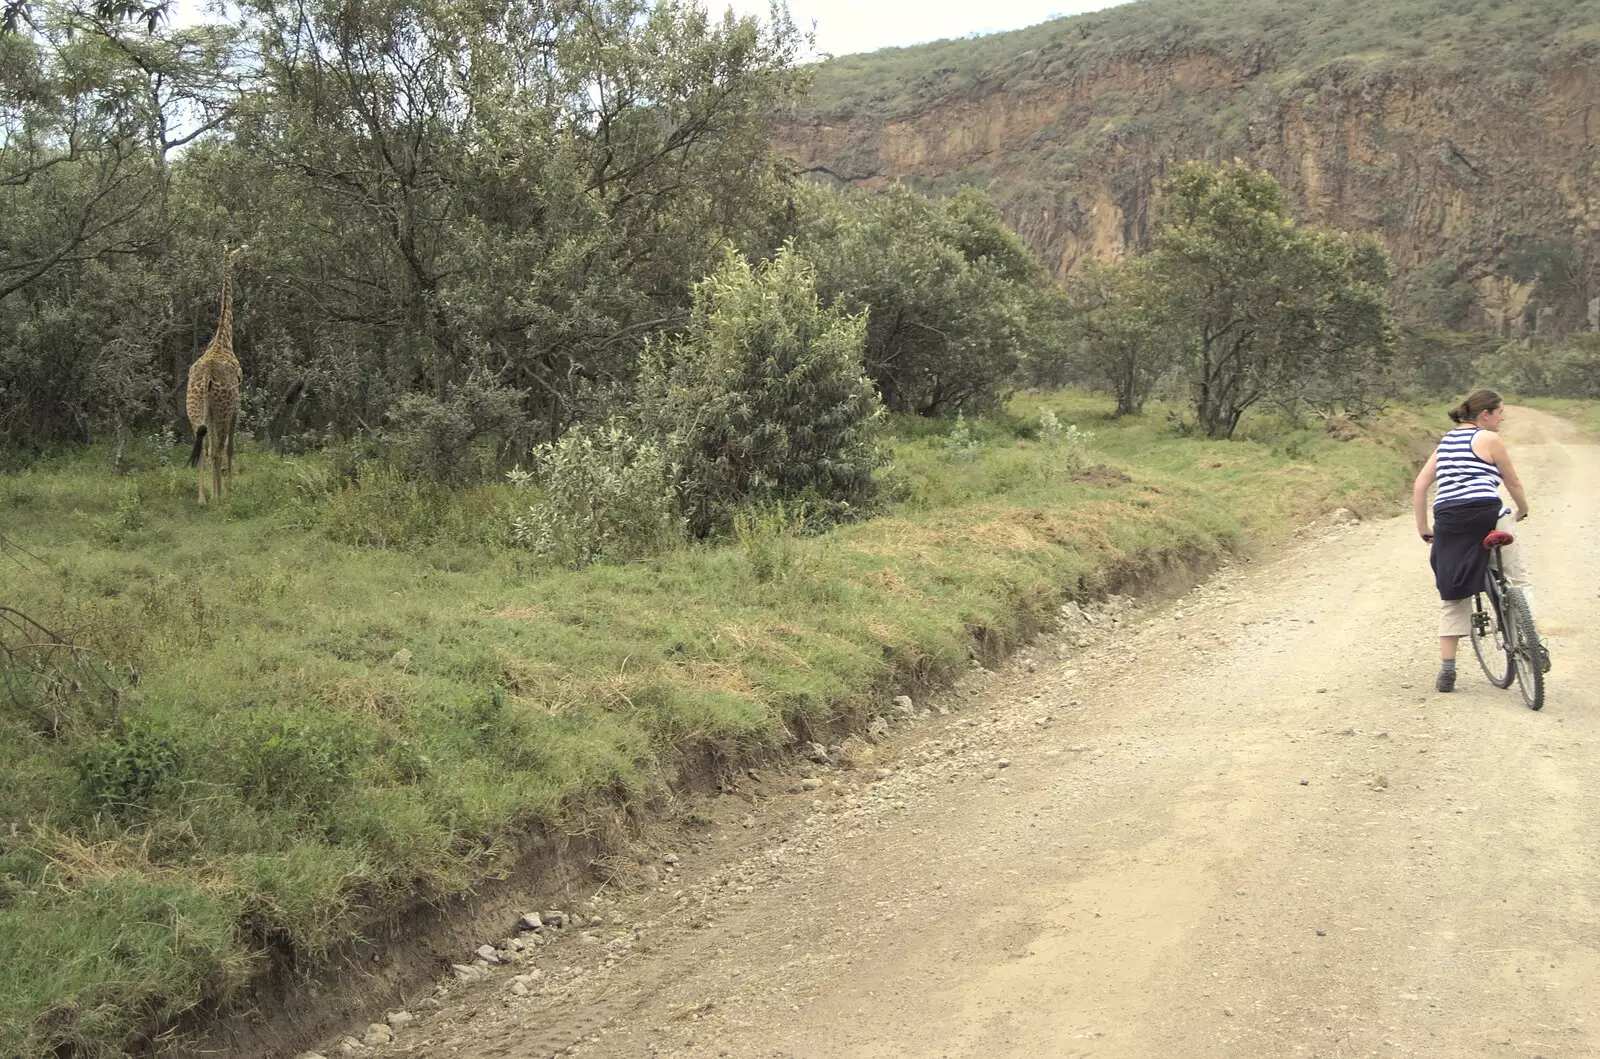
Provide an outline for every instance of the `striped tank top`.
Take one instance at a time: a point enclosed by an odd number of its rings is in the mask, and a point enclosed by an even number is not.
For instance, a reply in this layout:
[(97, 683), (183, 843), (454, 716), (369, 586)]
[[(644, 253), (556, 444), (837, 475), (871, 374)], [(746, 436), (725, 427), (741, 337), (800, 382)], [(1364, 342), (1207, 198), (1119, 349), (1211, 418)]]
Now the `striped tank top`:
[(1452, 430), (1443, 436), (1437, 448), (1437, 491), (1433, 509), (1464, 503), (1500, 499), (1499, 492), (1501, 477), (1495, 465), (1477, 456), (1472, 449), (1472, 441), (1480, 428), (1464, 425)]

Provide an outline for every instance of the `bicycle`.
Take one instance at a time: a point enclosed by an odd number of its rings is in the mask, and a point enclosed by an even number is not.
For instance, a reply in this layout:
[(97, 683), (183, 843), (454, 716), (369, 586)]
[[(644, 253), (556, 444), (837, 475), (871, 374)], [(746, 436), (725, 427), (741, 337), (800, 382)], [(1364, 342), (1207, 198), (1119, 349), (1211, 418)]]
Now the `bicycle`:
[(1531, 613), (1523, 593), (1506, 581), (1501, 562), (1501, 549), (1514, 542), (1514, 535), (1501, 529), (1487, 534), (1483, 544), (1490, 554), (1483, 587), (1474, 597), (1469, 636), (1475, 653), (1486, 676), (1494, 686), (1504, 689), (1516, 682), (1526, 705), (1535, 712), (1544, 706), (1544, 675), (1551, 668), (1548, 650), (1536, 632)]

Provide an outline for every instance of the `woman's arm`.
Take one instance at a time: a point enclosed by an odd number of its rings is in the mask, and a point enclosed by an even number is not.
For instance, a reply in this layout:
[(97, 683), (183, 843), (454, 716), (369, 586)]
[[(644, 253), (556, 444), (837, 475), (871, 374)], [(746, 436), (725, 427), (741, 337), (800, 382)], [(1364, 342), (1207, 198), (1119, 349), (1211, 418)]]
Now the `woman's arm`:
[(1524, 488), (1517, 474), (1505, 445), (1497, 434), (1489, 439), (1488, 447), (1490, 460), (1500, 472), (1502, 479), (1516, 506), (1515, 520), (1520, 521), (1528, 516), (1529, 507)]
[(1413, 504), (1418, 534), (1425, 540), (1432, 538), (1427, 514), (1427, 499), (1429, 487), (1433, 484), (1437, 473), (1437, 451), (1430, 457), (1415, 479), (1413, 490)]

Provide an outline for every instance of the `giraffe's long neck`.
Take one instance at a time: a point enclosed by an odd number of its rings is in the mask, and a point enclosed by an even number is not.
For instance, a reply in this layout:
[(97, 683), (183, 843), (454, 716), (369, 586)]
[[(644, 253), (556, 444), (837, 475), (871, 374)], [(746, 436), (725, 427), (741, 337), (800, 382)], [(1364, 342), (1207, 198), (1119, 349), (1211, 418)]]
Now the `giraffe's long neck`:
[(233, 300), (231, 257), (225, 253), (223, 263), (223, 277), (220, 301), (219, 323), (212, 347), (232, 353)]

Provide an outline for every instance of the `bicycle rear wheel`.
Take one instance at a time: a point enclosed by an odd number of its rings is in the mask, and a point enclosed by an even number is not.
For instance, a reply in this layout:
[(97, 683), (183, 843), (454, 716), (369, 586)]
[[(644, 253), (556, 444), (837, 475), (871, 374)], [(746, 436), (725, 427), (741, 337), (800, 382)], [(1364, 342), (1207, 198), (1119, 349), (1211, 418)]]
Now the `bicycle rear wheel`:
[(1544, 703), (1543, 665), (1539, 649), (1540, 645), (1527, 602), (1520, 590), (1508, 587), (1505, 591), (1504, 602), (1507, 628), (1510, 633), (1510, 654), (1518, 686), (1526, 705), (1533, 710), (1540, 710)]
[(1499, 587), (1490, 575), (1486, 581), (1485, 589), (1474, 596), (1469, 637), (1475, 654), (1487, 678), (1496, 688), (1508, 688), (1515, 678), (1509, 635), (1502, 616), (1505, 612), (1500, 600)]

